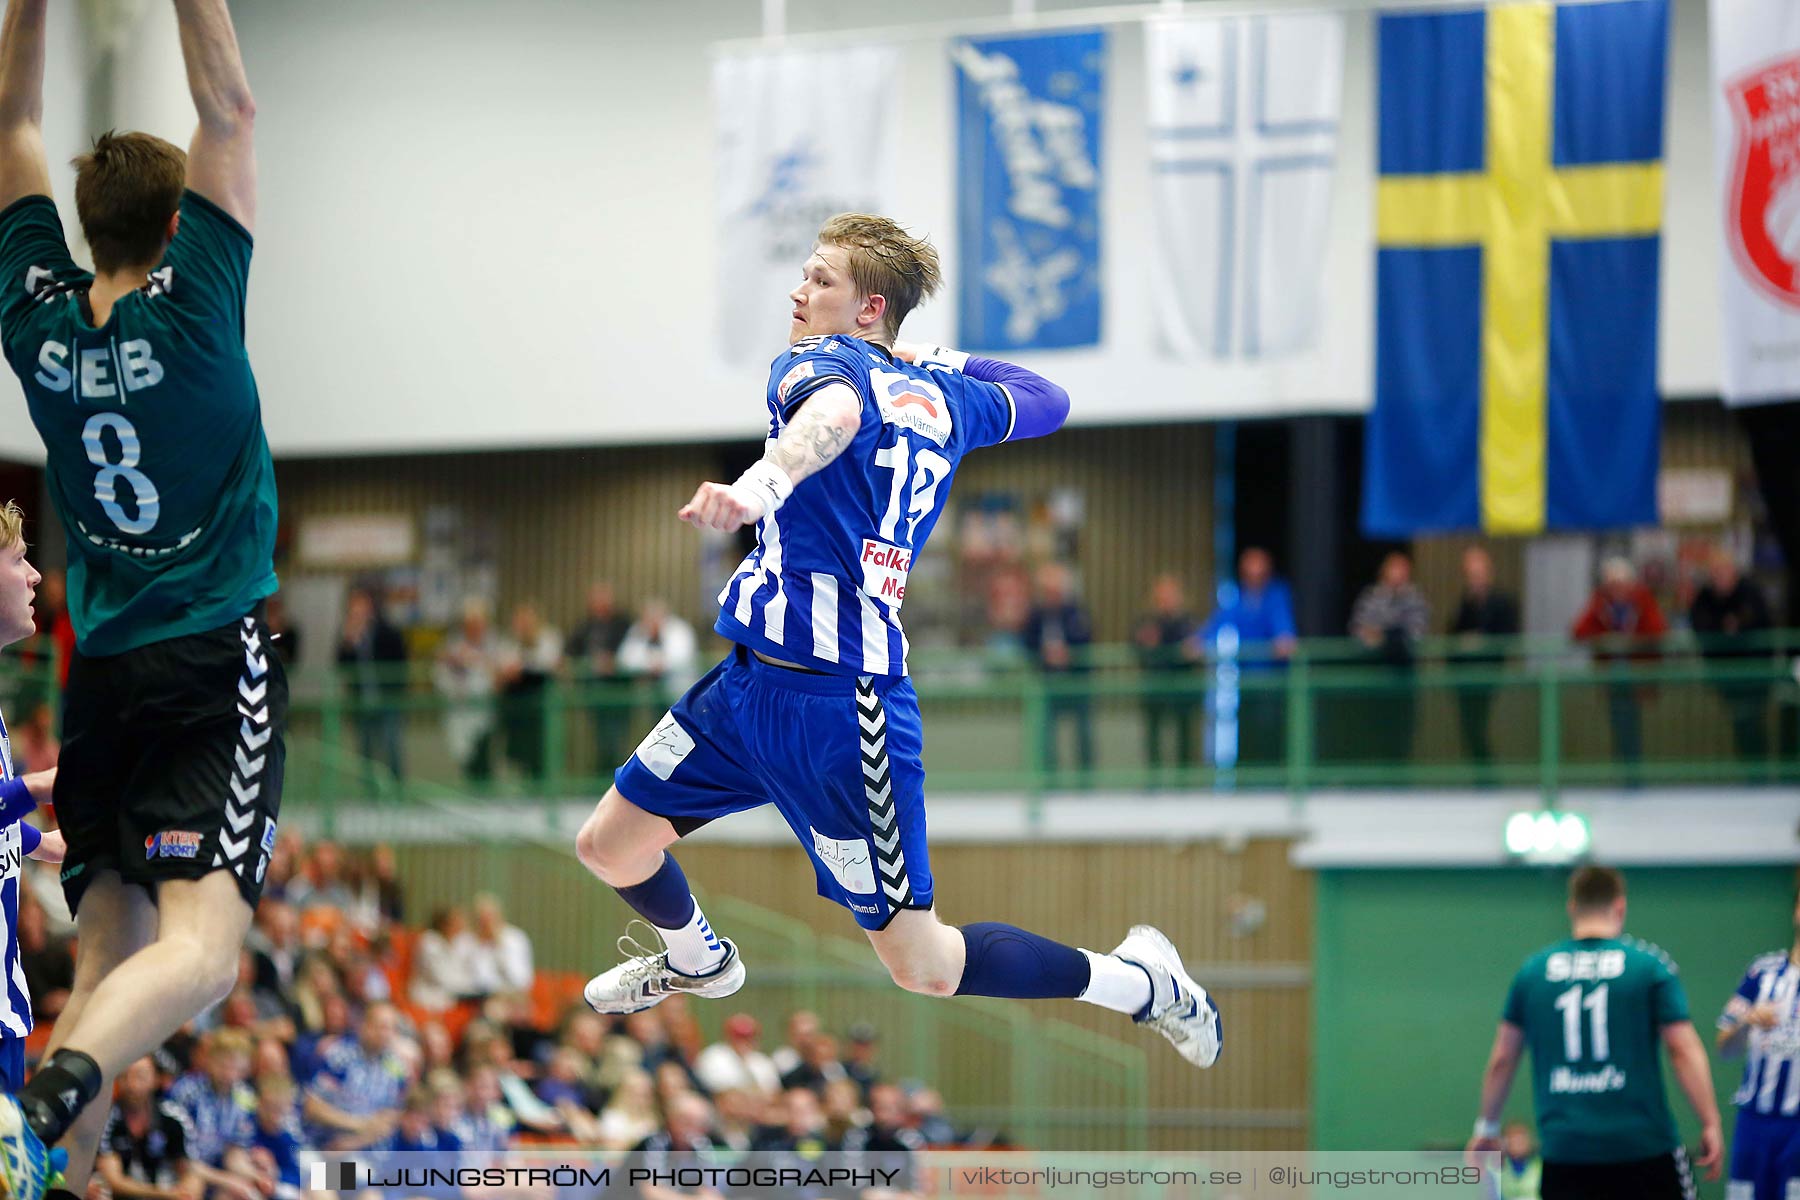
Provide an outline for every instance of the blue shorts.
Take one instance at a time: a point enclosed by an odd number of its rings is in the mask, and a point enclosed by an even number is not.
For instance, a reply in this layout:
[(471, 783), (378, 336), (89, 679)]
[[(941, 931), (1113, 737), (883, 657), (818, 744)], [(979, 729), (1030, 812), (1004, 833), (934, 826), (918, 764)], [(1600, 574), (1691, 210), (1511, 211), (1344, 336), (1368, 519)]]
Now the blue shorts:
[(1740, 1107), (1733, 1136), (1727, 1191), (1728, 1200), (1786, 1200), (1790, 1192), (1800, 1198), (1800, 1183), (1789, 1184), (1800, 1179), (1800, 1118), (1765, 1115)]
[(0, 1092), (14, 1094), (25, 1084), (25, 1039), (9, 1036), (0, 1036)]
[(930, 909), (933, 893), (926, 837), (921, 722), (916, 695), (908, 678), (826, 675), (770, 665), (740, 647), (698, 682), (671, 709), (615, 775), (615, 787), (632, 804), (668, 819), (683, 836), (715, 818), (773, 803), (813, 861), (819, 894), (848, 908), (863, 929), (883, 930), (900, 909)]

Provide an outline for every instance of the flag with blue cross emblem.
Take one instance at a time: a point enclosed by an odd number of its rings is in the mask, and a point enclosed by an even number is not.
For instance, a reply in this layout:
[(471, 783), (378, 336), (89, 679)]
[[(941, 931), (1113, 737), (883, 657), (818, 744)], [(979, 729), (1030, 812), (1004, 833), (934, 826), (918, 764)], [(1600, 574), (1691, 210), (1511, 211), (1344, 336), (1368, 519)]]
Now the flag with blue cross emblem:
[(1342, 91), (1345, 22), (1339, 13), (1298, 13), (1238, 18), (1173, 18), (1148, 21), (1145, 38), (1155, 252), (1147, 262), (1160, 346), (1174, 358), (1252, 361), (1290, 356), (1313, 347), (1319, 330)]
[(1475, 528), (1498, 534), (1526, 534), (1547, 528), (1609, 528), (1655, 523), (1660, 412), (1656, 377), (1664, 106), (1668, 28), (1667, 0), (1621, 0), (1611, 3), (1516, 3), (1486, 9), (1385, 15), (1379, 19), (1379, 137), (1376, 398), (1367, 429), (1362, 526), (1376, 537)]

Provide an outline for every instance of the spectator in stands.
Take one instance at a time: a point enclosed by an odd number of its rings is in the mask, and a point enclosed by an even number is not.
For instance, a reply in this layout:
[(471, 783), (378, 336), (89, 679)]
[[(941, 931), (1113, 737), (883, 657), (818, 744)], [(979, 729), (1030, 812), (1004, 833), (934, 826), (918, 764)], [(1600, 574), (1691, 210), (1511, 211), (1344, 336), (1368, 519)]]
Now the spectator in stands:
[(456, 1153), (462, 1149), (461, 1143), (454, 1130), (439, 1127), (435, 1119), (436, 1111), (431, 1094), (427, 1089), (418, 1086), (408, 1094), (401, 1114), (393, 1144), (394, 1150), (403, 1152)]
[(1384, 556), (1376, 581), (1364, 588), (1355, 602), (1349, 631), (1370, 651), (1370, 671), (1386, 668), (1386, 672), (1373, 677), (1374, 688), (1367, 696), (1356, 697), (1356, 741), (1372, 760), (1392, 764), (1409, 760), (1416, 721), (1416, 692), (1412, 674), (1419, 642), (1429, 630), (1429, 606), (1412, 579), (1412, 560), (1405, 551), (1395, 550)]
[(435, 1069), (455, 1069), (456, 1053), (455, 1042), (445, 1025), (437, 1021), (425, 1021), (418, 1029), (421, 1057), (421, 1077), (428, 1077)]
[(1166, 572), (1156, 577), (1151, 586), (1149, 611), (1137, 620), (1133, 638), (1140, 668), (1146, 675), (1147, 692), (1143, 700), (1147, 762), (1154, 771), (1163, 765), (1163, 731), (1173, 729), (1176, 766), (1186, 769), (1196, 764), (1195, 722), (1200, 707), (1201, 694), (1184, 681), (1191, 674), (1197, 655), (1192, 639), (1198, 622), (1186, 606), (1182, 583), (1176, 575)]
[[(465, 1092), (465, 1110), (455, 1132), (467, 1151), (495, 1151), (506, 1149), (517, 1122), (502, 1097), (498, 1073), (490, 1065), (478, 1064), (469, 1068)], [(439, 1086), (448, 1086), (456, 1077), (450, 1073), (448, 1080), (442, 1081)]]
[(62, 567), (43, 570), (33, 606), (37, 637), (21, 647), (21, 659), (35, 666), (53, 655), (57, 665), (59, 686), (66, 686), (69, 669), (76, 642), (76, 634), (67, 605), (66, 576)]
[(603, 1107), (607, 1092), (602, 1073), (602, 1065), (606, 1044), (606, 1025), (604, 1019), (578, 1001), (564, 1016), (557, 1048), (574, 1052), (581, 1061), (581, 1083), (584, 1108), (596, 1113)]
[(237, 1029), (216, 1029), (201, 1040), (194, 1070), (178, 1079), (169, 1089), (167, 1104), (180, 1114), (186, 1125), (187, 1153), (197, 1177), (209, 1188), (239, 1200), (258, 1200), (249, 1153), (253, 1138), (252, 1114), (256, 1105), (255, 1093), (246, 1084), (253, 1042)]
[(755, 1018), (746, 1013), (737, 1013), (727, 1018), (723, 1026), (724, 1039), (705, 1048), (695, 1060), (695, 1074), (706, 1091), (715, 1095), (727, 1090), (741, 1090), (766, 1097), (781, 1091), (781, 1077), (770, 1058), (759, 1049), (760, 1027)]
[(481, 894), (474, 900), (472, 929), (462, 942), (463, 968), (469, 992), (474, 995), (485, 996), (506, 992), (529, 993), (533, 982), (533, 956), (530, 938), (523, 930), (506, 922), (499, 900), (491, 894)]
[[(1691, 627), (1700, 640), (1700, 652), (1709, 662), (1745, 668), (1759, 658), (1767, 665), (1771, 647), (1754, 636), (1772, 628), (1773, 623), (1766, 598), (1755, 582), (1742, 574), (1733, 555), (1721, 547), (1710, 556), (1707, 581), (1695, 595), (1689, 613)], [(1713, 685), (1730, 719), (1735, 750), (1740, 758), (1750, 761), (1766, 759), (1769, 748), (1767, 721), (1772, 684), (1769, 678), (1723, 679)]]
[(347, 913), (354, 927), (373, 938), (389, 925), (401, 924), (404, 919), (404, 892), (399, 882), (397, 864), (392, 847), (386, 844), (376, 844), (365, 859), (352, 860), (348, 880), (353, 899)]
[(19, 964), (25, 978), (35, 1020), (40, 1022), (54, 1021), (67, 1001), (75, 979), (70, 939), (51, 939), (43, 905), (27, 892), (20, 899), (18, 922)]
[(685, 1067), (679, 1051), (669, 1040), (665, 1027), (654, 1012), (645, 1010), (628, 1015), (623, 1022), (623, 1031), (640, 1049), (640, 1066), (654, 1076), (665, 1062), (674, 1062)]
[(427, 1011), (440, 1012), (449, 1009), (461, 998), (474, 992), (467, 973), (470, 954), (466, 944), (469, 939), (466, 919), (460, 908), (445, 905), (434, 912), (429, 927), (418, 936), (414, 947), (408, 995), (412, 1003)]
[(398, 1046), (398, 1014), (390, 1004), (374, 1004), (366, 1011), (356, 1036), (335, 1036), (320, 1045), (318, 1067), (307, 1089), (302, 1110), (307, 1121), (319, 1130), (317, 1137), (331, 1149), (348, 1150), (383, 1147), (397, 1126), (405, 1094), (407, 1073)]
[(822, 1104), (829, 1140), (835, 1145), (841, 1146), (850, 1130), (865, 1125), (870, 1118), (861, 1091), (854, 1080), (846, 1078), (833, 1081), (825, 1086)]
[(784, 1076), (802, 1064), (805, 1048), (822, 1029), (817, 1013), (802, 1009), (791, 1012), (786, 1025), (786, 1042), (771, 1054), (771, 1059), (778, 1071)]
[(500, 1028), (485, 1020), (472, 1023), (465, 1034), (465, 1055), (472, 1066), (486, 1066), (493, 1070), (501, 1099), (516, 1124), (541, 1134), (553, 1134), (566, 1132), (562, 1119), (554, 1108), (539, 1099), (527, 1081), (531, 1066), (515, 1058), (510, 1037)]
[(837, 1038), (823, 1031), (809, 1039), (801, 1064), (781, 1078), (783, 1090), (805, 1088), (822, 1095), (825, 1086), (833, 1080), (850, 1078), (839, 1058)]
[(385, 769), (395, 782), (404, 780), (403, 730), (405, 713), (401, 706), (407, 691), (407, 649), (404, 635), (386, 619), (372, 590), (359, 586), (348, 593), (336, 658), (341, 678), (350, 699), (361, 756), (370, 764)]
[(654, 598), (645, 602), (639, 618), (630, 627), (619, 648), (617, 662), (619, 669), (630, 677), (651, 679), (657, 682), (665, 696), (677, 696), (698, 678), (697, 662), (698, 646), (692, 626), (671, 612), (665, 600)]
[(897, 1180), (893, 1190), (901, 1193), (915, 1191), (909, 1156), (927, 1148), (926, 1140), (911, 1123), (906, 1098), (900, 1088), (890, 1084), (881, 1084), (873, 1088), (869, 1099), (870, 1119), (867, 1124), (849, 1131), (839, 1146), (842, 1151), (863, 1156), (861, 1161), (869, 1166), (901, 1171), (901, 1180)]
[(157, 1098), (157, 1070), (153, 1059), (147, 1055), (129, 1066), (119, 1077), (116, 1098), (102, 1136), (96, 1163), (98, 1177), (114, 1200), (201, 1200), (206, 1184), (195, 1174), (187, 1149), (187, 1130), (180, 1114)]
[(257, 1106), (250, 1153), (262, 1193), (295, 1196), (301, 1187), (299, 1155), (304, 1145), (297, 1090), (293, 1080), (284, 1072), (259, 1075), (256, 1082)]
[(1274, 575), (1272, 557), (1262, 547), (1248, 546), (1239, 555), (1236, 583), (1220, 587), (1217, 606), (1197, 634), (1201, 649), (1215, 660), (1228, 653), (1237, 660), (1240, 676), (1237, 715), (1237, 763), (1248, 766), (1269, 766), (1285, 761), (1285, 692), (1272, 684), (1293, 654), (1298, 642), (1289, 585)]
[(511, 622), (511, 638), (506, 642), (497, 678), (501, 692), (502, 721), (506, 756), (530, 779), (539, 780), (545, 776), (548, 763), (546, 737), (549, 704), (553, 700), (551, 684), (563, 667), (562, 635), (544, 620), (535, 602), (523, 602), (514, 607)]
[(281, 898), (265, 898), (256, 909), (254, 925), (245, 942), (254, 959), (254, 987), (258, 990), (291, 1002), (304, 952), (301, 942), (299, 917), (293, 906)]
[(933, 1088), (919, 1088), (910, 1095), (909, 1102), (911, 1122), (930, 1146), (955, 1146), (960, 1140), (954, 1127), (944, 1114), (941, 1095)]
[(543, 1077), (539, 1079), (534, 1088), (537, 1098), (556, 1112), (568, 1134), (578, 1142), (591, 1144), (599, 1139), (599, 1127), (595, 1114), (587, 1108), (587, 1095), (583, 1080), (585, 1063), (581, 1053), (563, 1046), (553, 1051)]
[(286, 890), (287, 901), (303, 912), (313, 909), (330, 908), (341, 914), (349, 909), (355, 897), (344, 879), (343, 851), (332, 841), (321, 840), (312, 844), (298, 875), (290, 882)]
[(1048, 562), (1037, 573), (1038, 598), (1027, 619), (1023, 634), (1023, 642), (1035, 666), (1046, 675), (1050, 689), (1046, 704), (1044, 726), (1040, 735), (1040, 760), (1050, 772), (1059, 770), (1058, 733), (1064, 723), (1074, 726), (1076, 767), (1083, 776), (1092, 772), (1095, 763), (1090, 696), (1082, 681), (1091, 666), (1087, 655), (1093, 639), (1092, 622), (1085, 608), (1075, 599), (1072, 573), (1063, 563)]
[(996, 570), (986, 585), (985, 640), (985, 658), (992, 670), (1009, 672), (1026, 667), (1031, 662), (1024, 641), (1024, 632), (1032, 606), (1030, 580), (1020, 569)]
[[(608, 581), (597, 581), (589, 587), (585, 617), (570, 633), (567, 649), (569, 661), (579, 683), (615, 694), (630, 678), (620, 665), (618, 656), (632, 624), (630, 616), (617, 607), (614, 589)], [(591, 711), (593, 724), (596, 773), (605, 780), (630, 750), (628, 739), (632, 716), (631, 706), (615, 695), (596, 695)]]
[(659, 1122), (656, 1105), (654, 1080), (648, 1072), (638, 1069), (628, 1073), (600, 1114), (597, 1140), (603, 1148), (611, 1150), (628, 1148), (642, 1141), (657, 1129)]
[(327, 949), (327, 953), (343, 984), (346, 995), (355, 1002), (364, 1006), (392, 999), (387, 975), (366, 949), (356, 933), (347, 922), (341, 922), (333, 929)]
[[(1593, 643), (1596, 660), (1604, 664), (1623, 665), (1655, 659), (1659, 640), (1667, 631), (1667, 624), (1652, 592), (1638, 581), (1636, 571), (1629, 560), (1615, 556), (1602, 563), (1601, 582), (1573, 626), (1573, 637), (1578, 641)], [(1605, 684), (1614, 755), (1626, 765), (1628, 782), (1638, 782), (1642, 753), (1641, 706), (1654, 692), (1648, 685), (1614, 677)]]
[[(1513, 637), (1520, 631), (1519, 609), (1514, 597), (1494, 586), (1492, 558), (1483, 546), (1467, 546), (1462, 555), (1463, 592), (1448, 632), (1454, 640), (1454, 663), (1470, 672), (1493, 670), (1506, 660), (1504, 648), (1495, 648), (1491, 639)], [(1455, 689), (1460, 729), (1464, 748), (1483, 782), (1491, 782), (1490, 716), (1498, 688), (1491, 684), (1460, 684)]]
[(10, 733), (14, 759), (13, 767), (15, 777), (31, 772), (54, 769), (59, 763), (61, 744), (54, 731), (54, 715), (49, 703), (41, 702), (31, 706), (27, 720)]
[(504, 648), (492, 629), (490, 611), (485, 601), (471, 597), (463, 603), (461, 626), (440, 652), (434, 671), (434, 687), (448, 702), (445, 715), (445, 735), (452, 753), (460, 764), (466, 780), (485, 783), (493, 771), (494, 698)]
[(877, 1060), (879, 1056), (879, 1035), (873, 1026), (866, 1022), (858, 1022), (849, 1027), (847, 1040), (848, 1052), (843, 1065), (848, 1076), (857, 1083), (863, 1103), (867, 1103), (870, 1089), (880, 1080), (880, 1072)]
[(759, 1131), (759, 1117), (766, 1106), (765, 1101), (742, 1090), (728, 1089), (714, 1094), (715, 1115), (714, 1136), (721, 1146), (735, 1153), (749, 1151)]
[(791, 1156), (809, 1160), (837, 1148), (830, 1141), (818, 1093), (808, 1087), (796, 1086), (788, 1089), (783, 1095), (784, 1124), (766, 1131), (753, 1147), (755, 1151), (777, 1155), (780, 1162)]
[(1499, 1165), (1499, 1200), (1540, 1200), (1543, 1164), (1530, 1126), (1524, 1122), (1515, 1120), (1507, 1123), (1502, 1134), (1502, 1155)]
[[(654, 1132), (634, 1146), (631, 1164), (663, 1170), (672, 1165), (669, 1156), (709, 1156), (714, 1147), (710, 1132), (712, 1124), (711, 1106), (699, 1095), (689, 1094), (680, 1098), (670, 1109), (666, 1129)], [(637, 1191), (644, 1200), (724, 1200), (722, 1193), (708, 1185), (690, 1189), (642, 1182)]]
[(276, 1038), (262, 1038), (256, 1043), (252, 1058), (251, 1078), (260, 1081), (273, 1076), (291, 1076), (291, 1064), (288, 1048), (288, 1043)]

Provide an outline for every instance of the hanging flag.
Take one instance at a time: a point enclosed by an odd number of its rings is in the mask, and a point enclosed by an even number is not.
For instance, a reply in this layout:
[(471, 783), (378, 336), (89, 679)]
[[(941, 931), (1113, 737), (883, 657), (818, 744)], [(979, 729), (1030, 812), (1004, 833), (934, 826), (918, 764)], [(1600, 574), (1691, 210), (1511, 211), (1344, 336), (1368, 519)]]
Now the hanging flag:
[(1800, 7), (1788, 0), (1712, 0), (1711, 25), (1716, 143), (1725, 217), (1723, 266), (1723, 394), (1727, 404), (1742, 405), (1800, 398)]
[(786, 342), (792, 305), (785, 298), (796, 284), (823, 220), (845, 211), (891, 214), (896, 178), (898, 52), (893, 47), (869, 46), (817, 51), (781, 51), (722, 56), (714, 63), (714, 94), (718, 134), (719, 344), (727, 361), (766, 363)]
[(1375, 537), (1474, 528), (1507, 535), (1549, 528), (1605, 528), (1655, 523), (1660, 413), (1656, 379), (1658, 290), (1668, 9), (1665, 0), (1622, 0), (1612, 3), (1517, 3), (1484, 10), (1385, 15), (1380, 18), (1376, 400), (1367, 424), (1362, 526)]
[(958, 98), (958, 221), (961, 264), (957, 273), (961, 345), (976, 350), (1040, 349), (1092, 345), (1100, 339), (1100, 164), (1105, 35), (1098, 30), (1011, 39), (975, 39), (952, 43)]
[(1342, 88), (1345, 25), (1339, 14), (1297, 14), (1242, 18), (1157, 19), (1146, 23), (1146, 53), (1155, 251), (1148, 263), (1160, 343), (1175, 357), (1255, 360), (1289, 355), (1312, 348), (1319, 327)]

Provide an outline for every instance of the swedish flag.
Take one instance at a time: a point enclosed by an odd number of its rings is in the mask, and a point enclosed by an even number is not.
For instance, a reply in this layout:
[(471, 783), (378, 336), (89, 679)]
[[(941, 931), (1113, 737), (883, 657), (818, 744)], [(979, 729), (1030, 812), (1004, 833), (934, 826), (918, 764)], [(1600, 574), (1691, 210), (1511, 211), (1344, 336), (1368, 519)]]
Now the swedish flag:
[(1659, 424), (1656, 364), (1664, 102), (1668, 13), (1666, 0), (1623, 0), (1613, 3), (1516, 3), (1484, 10), (1387, 15), (1380, 18), (1376, 404), (1367, 424), (1363, 525), (1374, 536), (1475, 528), (1509, 534), (1654, 523)]

